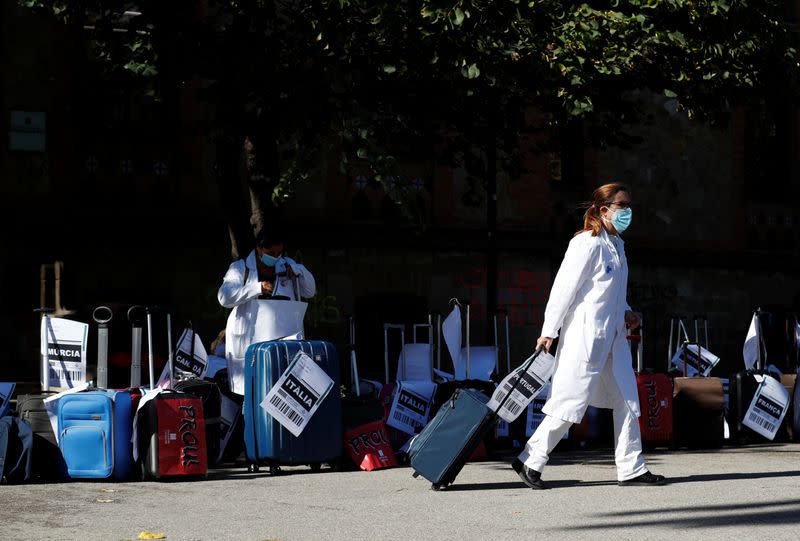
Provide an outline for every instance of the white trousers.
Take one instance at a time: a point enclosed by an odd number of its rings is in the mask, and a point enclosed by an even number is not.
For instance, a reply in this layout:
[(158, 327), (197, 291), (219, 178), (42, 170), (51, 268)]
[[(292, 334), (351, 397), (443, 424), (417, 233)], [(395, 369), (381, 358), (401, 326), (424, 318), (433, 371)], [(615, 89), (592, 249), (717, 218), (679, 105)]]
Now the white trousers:
[[(641, 436), (638, 420), (630, 411), (616, 385), (609, 385), (609, 392), (613, 394), (612, 398), (615, 450), (615, 458), (618, 480), (623, 481), (637, 477), (647, 471), (642, 452)], [(546, 415), (543, 421), (528, 441), (518, 458), (527, 466), (535, 471), (542, 472), (548, 460), (550, 453), (573, 423)]]

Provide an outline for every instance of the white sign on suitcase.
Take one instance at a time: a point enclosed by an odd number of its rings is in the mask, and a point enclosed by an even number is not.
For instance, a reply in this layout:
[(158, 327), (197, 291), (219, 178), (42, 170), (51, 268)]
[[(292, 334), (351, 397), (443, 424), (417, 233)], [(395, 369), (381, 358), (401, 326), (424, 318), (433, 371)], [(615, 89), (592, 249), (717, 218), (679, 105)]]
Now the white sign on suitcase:
[[(86, 378), (88, 324), (62, 318), (44, 317), (41, 324), (41, 358), (46, 361), (48, 367), (49, 387), (70, 388), (85, 382)], [(46, 388), (44, 381), (41, 385)]]
[(741, 423), (772, 441), (773, 440), (786, 414), (788, 408), (789, 396), (788, 392), (782, 384), (770, 376), (755, 375), (755, 379), (759, 382), (759, 386)]
[[(499, 417), (508, 422), (513, 422), (543, 389), (550, 378), (555, 368), (555, 358), (548, 353), (543, 352), (534, 360), (525, 373), (522, 373), (523, 364), (506, 376), (498, 386), (487, 405), (489, 409), (496, 410), (508, 393), (514, 388), (509, 399), (505, 403), (498, 413)], [(522, 381), (514, 387), (521, 374)]]
[(421, 381), (399, 381), (387, 421), (387, 425), (409, 434), (414, 435), (427, 424), (430, 413), (431, 404), (437, 387), (436, 383)]
[(287, 368), (267, 394), (260, 406), (285, 428), (295, 436), (299, 436), (333, 387), (333, 381), (315, 361), (307, 354), (299, 351)]

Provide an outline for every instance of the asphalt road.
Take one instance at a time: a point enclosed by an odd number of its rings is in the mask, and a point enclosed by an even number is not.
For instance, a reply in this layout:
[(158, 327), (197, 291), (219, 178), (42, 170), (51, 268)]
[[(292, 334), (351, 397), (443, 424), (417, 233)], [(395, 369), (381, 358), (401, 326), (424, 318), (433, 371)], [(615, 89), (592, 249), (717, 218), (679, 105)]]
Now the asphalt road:
[(669, 476), (671, 483), (662, 487), (617, 487), (612, 457), (604, 451), (555, 453), (544, 477), (553, 488), (535, 492), (524, 487), (506, 462), (493, 461), (468, 464), (453, 486), (442, 492), (431, 491), (429, 482), (412, 478), (408, 467), (375, 472), (310, 472), (308, 468), (286, 468), (281, 476), (248, 473), (242, 468), (213, 471), (206, 481), (161, 483), (145, 482), (117, 483), (80, 482), (0, 487), (0, 533), (4, 539), (136, 539), (141, 531), (164, 533), (167, 540), (414, 540), (597, 539), (720, 539), (798, 539), (800, 535), (800, 445), (785, 444), (701, 452), (665, 452), (646, 455), (652, 471)]

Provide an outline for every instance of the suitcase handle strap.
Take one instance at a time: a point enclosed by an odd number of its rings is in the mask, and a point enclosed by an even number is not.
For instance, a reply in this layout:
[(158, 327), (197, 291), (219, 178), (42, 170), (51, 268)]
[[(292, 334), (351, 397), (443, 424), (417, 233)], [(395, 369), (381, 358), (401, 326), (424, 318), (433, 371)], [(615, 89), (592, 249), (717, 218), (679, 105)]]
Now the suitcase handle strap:
[(544, 349), (541, 345), (535, 351), (523, 364), (518, 376), (509, 391), (494, 411), (494, 415), (498, 415), (500, 411), (519, 385), (522, 379), (522, 375), (527, 371)]

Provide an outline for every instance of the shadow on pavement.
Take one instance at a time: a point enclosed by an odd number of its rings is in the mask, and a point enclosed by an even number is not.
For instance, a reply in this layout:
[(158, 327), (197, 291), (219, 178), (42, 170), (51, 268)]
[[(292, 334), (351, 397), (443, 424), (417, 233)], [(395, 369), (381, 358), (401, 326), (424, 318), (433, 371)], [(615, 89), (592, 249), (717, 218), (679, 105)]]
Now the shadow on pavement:
[(668, 478), (668, 484), (674, 484), (700, 482), (713, 481), (730, 481), (750, 479), (759, 479), (785, 477), (795, 477), (800, 476), (800, 471), (795, 470), (793, 471), (771, 472), (724, 473), (716, 474), (709, 474), (693, 475), (682, 477), (672, 477)]
[[(607, 520), (584, 524), (559, 528), (566, 531), (581, 531), (623, 529), (646, 527), (664, 527), (678, 530), (688, 528), (712, 528), (746, 526), (761, 526), (774, 527), (778, 525), (788, 525), (797, 524), (800, 513), (800, 500), (778, 500), (778, 501), (739, 505), (699, 507), (700, 508), (654, 509), (646, 511), (634, 511), (629, 515), (640, 515), (633, 519), (624, 513), (606, 515), (607, 518), (615, 518), (616, 522)], [(678, 512), (687, 515), (673, 518), (663, 518), (665, 513)], [(650, 515), (654, 518), (641, 520), (646, 515)], [(751, 512), (742, 512), (746, 507)], [(725, 514), (727, 510), (735, 513)]]
[[(531, 491), (525, 484), (520, 481), (515, 482), (482, 483), (466, 484), (455, 484), (445, 489), (449, 492), (462, 491), (497, 490), (520, 489)], [(544, 480), (550, 489), (597, 486), (617, 486), (617, 481), (596, 481), (588, 482), (577, 480)]]
[[(800, 505), (800, 499), (788, 499), (755, 503), (751, 502), (738, 504), (710, 505), (703, 506), (700, 510), (697, 506), (674, 507), (670, 507), (668, 511), (676, 513), (695, 513), (701, 510), (705, 512), (717, 511), (722, 512), (730, 512), (743, 509), (753, 511), (757, 509), (775, 507), (796, 506)], [(624, 517), (630, 517), (636, 515), (643, 515), (664, 513), (665, 508), (652, 508), (654, 509), (623, 511), (621, 512), (609, 512), (590, 516), (597, 518)]]

